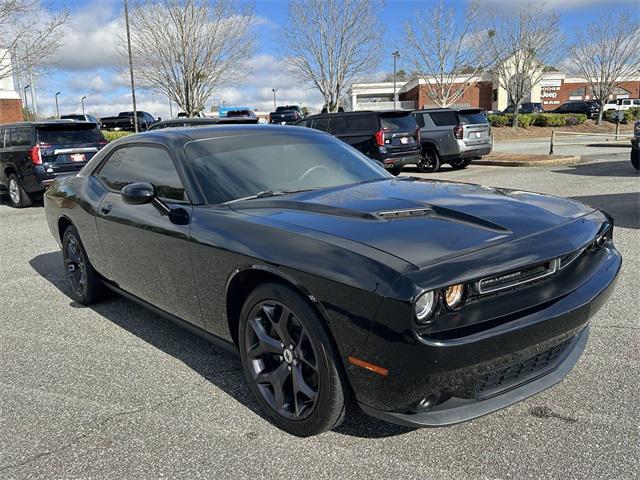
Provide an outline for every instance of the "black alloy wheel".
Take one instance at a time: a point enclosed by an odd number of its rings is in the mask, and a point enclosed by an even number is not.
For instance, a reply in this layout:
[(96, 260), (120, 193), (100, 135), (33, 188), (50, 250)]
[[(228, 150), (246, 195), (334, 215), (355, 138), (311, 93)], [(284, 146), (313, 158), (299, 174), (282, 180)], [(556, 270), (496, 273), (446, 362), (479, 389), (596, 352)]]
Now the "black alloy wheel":
[(433, 148), (428, 147), (423, 150), (423, 155), (417, 165), (419, 171), (425, 173), (430, 173), (437, 172), (440, 167), (440, 161), (439, 157), (437, 153)]
[(239, 346), (245, 372), (250, 388), (275, 425), (284, 430), (298, 436), (314, 435), (335, 427), (343, 420), (346, 409), (345, 392), (331, 341), (321, 319), (304, 298), (288, 286), (274, 283), (260, 285), (249, 297), (242, 311), (239, 332)]
[(74, 300), (82, 304), (87, 305), (94, 303), (101, 297), (103, 287), (99, 276), (89, 261), (75, 226), (70, 226), (66, 228), (63, 237), (63, 259), (67, 277), (71, 291), (71, 295)]
[(449, 161), (452, 168), (452, 169), (457, 170), (466, 168), (471, 162), (473, 160), (469, 159), (456, 159), (456, 160)]

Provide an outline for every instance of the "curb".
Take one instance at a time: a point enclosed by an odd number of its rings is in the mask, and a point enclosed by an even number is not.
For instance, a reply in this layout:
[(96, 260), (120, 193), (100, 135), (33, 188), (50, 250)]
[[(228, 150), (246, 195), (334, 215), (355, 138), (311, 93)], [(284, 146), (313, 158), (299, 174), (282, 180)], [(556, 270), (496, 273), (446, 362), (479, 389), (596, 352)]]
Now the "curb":
[(484, 159), (474, 160), (471, 164), (510, 167), (527, 167), (550, 166), (559, 166), (576, 164), (581, 162), (581, 155), (575, 156), (566, 156), (551, 158), (546, 158), (538, 160), (519, 160), (515, 159), (511, 160), (494, 160)]

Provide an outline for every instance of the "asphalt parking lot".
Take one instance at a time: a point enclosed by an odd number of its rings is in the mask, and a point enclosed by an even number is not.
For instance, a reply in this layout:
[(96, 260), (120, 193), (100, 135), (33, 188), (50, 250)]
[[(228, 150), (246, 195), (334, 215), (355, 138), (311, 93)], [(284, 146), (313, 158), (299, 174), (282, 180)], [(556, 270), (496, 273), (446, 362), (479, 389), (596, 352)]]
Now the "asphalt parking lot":
[(612, 149), (611, 153), (586, 156), (584, 164), (549, 168), (515, 168), (474, 166), (455, 172), (445, 169), (429, 177), (543, 192), (574, 198), (606, 210), (616, 219), (615, 241), (625, 260), (618, 285), (608, 304), (594, 317), (589, 346), (571, 374), (560, 384), (524, 402), (471, 422), (447, 428), (410, 430), (356, 414), (335, 431), (304, 440), (280, 432), (262, 417), (246, 386), (238, 359), (120, 297), (88, 309), (70, 301), (59, 251), (46, 226), (42, 206), (17, 211), (0, 202), (0, 478), (312, 478), (593, 478), (638, 478), (640, 470), (640, 358), (637, 350), (640, 343), (640, 178), (628, 161), (628, 150)]

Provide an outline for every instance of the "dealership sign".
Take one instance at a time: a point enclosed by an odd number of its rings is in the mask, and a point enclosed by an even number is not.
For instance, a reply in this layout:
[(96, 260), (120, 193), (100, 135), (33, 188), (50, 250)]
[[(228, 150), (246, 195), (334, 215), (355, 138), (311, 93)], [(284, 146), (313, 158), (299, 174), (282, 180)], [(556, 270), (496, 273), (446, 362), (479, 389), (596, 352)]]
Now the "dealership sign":
[(562, 83), (561, 79), (545, 79), (541, 81), (541, 100), (544, 105), (558, 105), (560, 102), (557, 100)]

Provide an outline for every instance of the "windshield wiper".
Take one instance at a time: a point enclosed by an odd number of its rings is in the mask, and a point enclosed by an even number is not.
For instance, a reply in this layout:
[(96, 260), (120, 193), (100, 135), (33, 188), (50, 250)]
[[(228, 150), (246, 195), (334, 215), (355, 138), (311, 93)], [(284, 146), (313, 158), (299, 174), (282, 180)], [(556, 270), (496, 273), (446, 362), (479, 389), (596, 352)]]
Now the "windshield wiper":
[(245, 197), (235, 199), (222, 203), (226, 205), (247, 200), (271, 197), (296, 193), (315, 190), (320, 187), (314, 187), (312, 188), (304, 188), (288, 190), (278, 191), (267, 190), (259, 192), (256, 194)]

